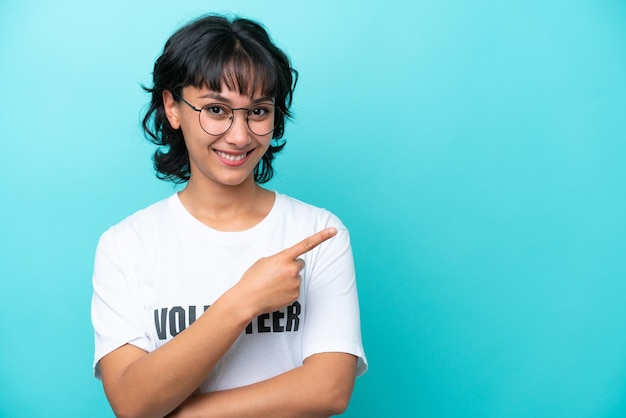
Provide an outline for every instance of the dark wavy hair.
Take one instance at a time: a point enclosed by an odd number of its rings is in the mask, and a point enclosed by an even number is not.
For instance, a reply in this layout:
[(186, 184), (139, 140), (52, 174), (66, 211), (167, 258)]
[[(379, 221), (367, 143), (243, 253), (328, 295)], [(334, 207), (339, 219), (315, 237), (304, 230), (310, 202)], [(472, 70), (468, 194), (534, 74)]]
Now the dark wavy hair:
[(265, 183), (273, 177), (272, 161), (277, 153), (283, 149), (285, 142), (282, 138), (286, 119), (291, 117), (290, 108), (298, 74), (292, 67), (286, 54), (274, 45), (265, 29), (259, 23), (243, 18), (230, 19), (217, 15), (208, 15), (191, 22), (174, 33), (166, 43), (163, 52), (154, 65), (152, 87), (143, 87), (151, 96), (150, 105), (143, 119), (142, 126), (147, 139), (158, 146), (153, 156), (154, 165), (158, 178), (184, 184), (190, 177), (189, 157), (181, 129), (172, 128), (165, 114), (162, 95), (165, 90), (171, 91), (175, 100), (179, 100), (183, 88), (190, 85), (199, 88), (206, 87), (215, 91), (221, 91), (223, 86), (251, 97), (256, 91), (267, 97), (273, 97), (277, 108), (273, 140), (265, 154), (254, 169), (254, 180), (259, 183)]

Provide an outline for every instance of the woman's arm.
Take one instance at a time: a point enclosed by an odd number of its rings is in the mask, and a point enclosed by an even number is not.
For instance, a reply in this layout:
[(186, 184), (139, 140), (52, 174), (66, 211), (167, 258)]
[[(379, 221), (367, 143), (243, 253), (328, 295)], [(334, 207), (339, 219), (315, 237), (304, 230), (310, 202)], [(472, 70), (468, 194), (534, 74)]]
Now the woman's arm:
[(270, 257), (260, 259), (248, 269), (240, 281), (220, 298), (190, 326), (169, 342), (156, 350), (149, 353), (129, 344), (124, 345), (100, 359), (100, 371), (106, 394), (113, 409), (119, 418), (132, 417), (163, 417), (173, 410), (192, 394), (243, 331), (246, 325), (257, 315), (278, 309), (295, 301), (299, 294), (300, 282), (299, 273), (304, 264), (297, 258), (336, 234), (336, 228), (327, 228), (296, 245)]
[(187, 400), (168, 417), (173, 418), (210, 418), (214, 417), (227, 418), (252, 418), (261, 417), (282, 418), (320, 418), (343, 413), (349, 402), (354, 385), (357, 360), (353, 355), (342, 353), (320, 353), (307, 358), (302, 366), (265, 381), (235, 389), (198, 395)]
[(177, 406), (194, 391), (245, 328), (247, 320), (244, 315), (238, 314), (237, 303), (231, 295), (226, 294), (212, 305), (195, 323), (169, 342), (156, 350), (148, 353), (130, 344), (125, 345), (107, 355), (100, 360), (101, 375), (106, 395), (115, 413), (118, 418), (135, 417), (163, 417)]

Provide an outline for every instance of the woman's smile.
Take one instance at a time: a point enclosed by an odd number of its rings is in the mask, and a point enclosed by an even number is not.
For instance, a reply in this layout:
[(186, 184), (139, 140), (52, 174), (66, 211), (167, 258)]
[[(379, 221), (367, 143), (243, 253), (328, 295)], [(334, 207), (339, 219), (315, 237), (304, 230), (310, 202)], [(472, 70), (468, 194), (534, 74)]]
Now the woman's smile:
[(250, 156), (254, 150), (251, 150), (247, 152), (227, 152), (219, 150), (213, 150), (221, 162), (228, 166), (233, 167), (237, 167), (243, 165), (248, 161)]

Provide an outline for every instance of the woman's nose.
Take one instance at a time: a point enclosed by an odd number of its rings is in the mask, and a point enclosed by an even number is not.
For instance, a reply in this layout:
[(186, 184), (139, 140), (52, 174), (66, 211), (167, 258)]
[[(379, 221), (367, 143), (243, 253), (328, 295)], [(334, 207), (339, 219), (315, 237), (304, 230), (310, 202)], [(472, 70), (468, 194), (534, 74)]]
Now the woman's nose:
[(239, 112), (244, 114), (236, 115), (237, 111), (233, 111), (233, 121), (231, 127), (228, 131), (226, 135), (226, 141), (238, 147), (243, 147), (251, 142), (250, 134), (246, 117), (248, 115), (244, 112)]

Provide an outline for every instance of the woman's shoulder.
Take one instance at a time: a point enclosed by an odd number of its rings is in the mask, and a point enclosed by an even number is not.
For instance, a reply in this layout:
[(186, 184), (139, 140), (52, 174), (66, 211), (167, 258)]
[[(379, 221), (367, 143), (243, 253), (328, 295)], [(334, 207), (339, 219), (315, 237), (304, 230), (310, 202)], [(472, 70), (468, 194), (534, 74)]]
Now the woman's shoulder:
[(175, 195), (172, 195), (138, 210), (112, 226), (106, 231), (113, 234), (121, 236), (139, 233), (146, 230), (153, 230), (166, 221), (171, 218), (173, 210)]
[(290, 210), (295, 212), (304, 214), (317, 215), (330, 213), (326, 208), (320, 207), (303, 201), (297, 198), (284, 194), (275, 191), (276, 199), (276, 205), (279, 209), (286, 210)]
[(298, 223), (305, 222), (312, 222), (323, 225), (344, 227), (340, 219), (332, 212), (326, 208), (317, 206), (287, 195), (276, 192), (276, 201), (275, 206), (277, 211), (284, 220), (292, 220)]

